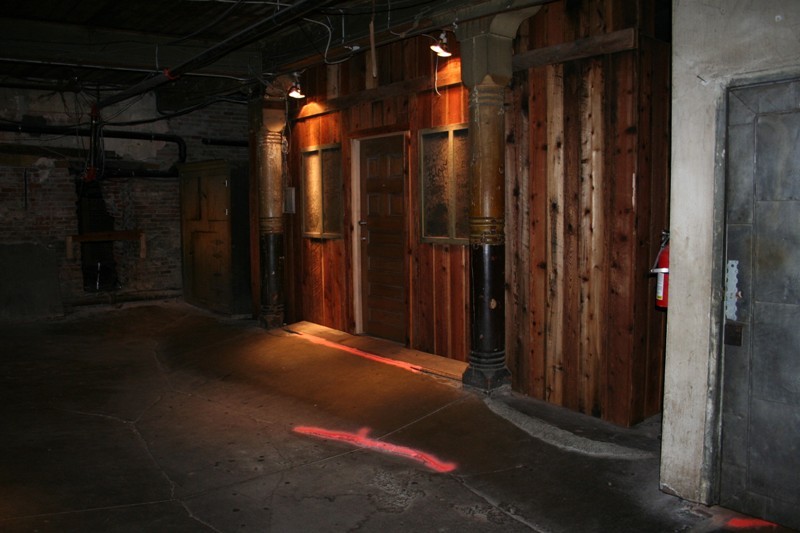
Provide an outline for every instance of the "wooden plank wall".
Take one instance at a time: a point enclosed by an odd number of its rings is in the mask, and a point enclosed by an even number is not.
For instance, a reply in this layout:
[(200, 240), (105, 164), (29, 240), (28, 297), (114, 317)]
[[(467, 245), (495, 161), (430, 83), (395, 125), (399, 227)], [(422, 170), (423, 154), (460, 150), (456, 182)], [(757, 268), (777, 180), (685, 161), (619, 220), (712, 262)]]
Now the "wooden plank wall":
[(631, 50), (533, 67), (516, 74), (510, 97), (512, 107), (523, 112), (510, 114), (507, 121), (510, 161), (508, 168), (507, 207), (508, 321), (507, 352), (516, 388), (531, 396), (628, 426), (660, 411), (665, 315), (655, 310), (648, 271), (657, 252), (661, 230), (667, 227), (668, 199), (669, 46), (648, 36), (640, 18), (652, 12), (647, 1), (637, 3), (619, 0), (584, 0), (549, 4), (521, 27), (518, 53), (575, 41), (630, 28), (638, 28), (638, 46)]
[[(361, 54), (335, 68), (319, 67), (307, 70), (303, 75), (303, 87), (308, 97), (303, 108), (294, 109), (297, 118), (291, 123), (290, 182), (301, 193), (299, 154), (307, 147), (341, 142), (345, 206), (345, 236), (341, 239), (310, 239), (302, 237), (301, 216), (293, 216), (287, 232), (288, 321), (307, 320), (348, 332), (355, 332), (352, 237), (356, 221), (352, 220), (351, 140), (392, 133), (409, 132), (409, 181), (406, 197), (408, 217), (407, 244), (409, 266), (408, 301), (409, 347), (465, 361), (468, 351), (468, 291), (466, 246), (420, 243), (420, 208), (418, 131), (428, 128), (467, 122), (467, 94), (460, 82), (460, 63), (457, 52), (452, 59), (437, 61), (429, 48), (431, 41), (423, 36), (378, 48), (378, 80), (372, 80), (369, 54)], [(417, 92), (402, 91), (397, 88), (410, 80), (423, 89)], [(338, 88), (338, 94), (327, 96), (331, 86)], [(434, 86), (434, 68), (440, 85)], [(325, 110), (315, 113), (314, 105)]]
[[(658, 251), (661, 230), (668, 226), (669, 126), (669, 44), (653, 38), (656, 0), (563, 0), (546, 5), (521, 26), (515, 54), (545, 49), (548, 60), (516, 72), (507, 94), (506, 116), (507, 358), (517, 391), (626, 426), (661, 410), (665, 314), (654, 309), (654, 280), (647, 274)], [(469, 350), (468, 255), (466, 246), (421, 244), (419, 232), (420, 194), (418, 133), (421, 129), (468, 122), (467, 92), (460, 82), (457, 42), (454, 57), (438, 64), (439, 87), (433, 89), (435, 61), (427, 38), (417, 37), (378, 48), (378, 80), (372, 79), (368, 53), (336, 66), (310, 68), (302, 74), (307, 106), (295, 109), (291, 125), (289, 183), (301, 191), (299, 153), (308, 147), (341, 142), (345, 205), (345, 234), (342, 239), (315, 240), (302, 237), (299, 216), (294, 216), (287, 231), (288, 321), (308, 320), (349, 332), (355, 332), (352, 238), (355, 222), (351, 217), (351, 140), (389, 133), (408, 132), (409, 183), (407, 193), (409, 347), (465, 361)], [(593, 37), (615, 36), (601, 41), (597, 55), (587, 54)], [(569, 46), (580, 41), (560, 63), (558, 45)], [(607, 48), (629, 40), (631, 44), (621, 51)]]

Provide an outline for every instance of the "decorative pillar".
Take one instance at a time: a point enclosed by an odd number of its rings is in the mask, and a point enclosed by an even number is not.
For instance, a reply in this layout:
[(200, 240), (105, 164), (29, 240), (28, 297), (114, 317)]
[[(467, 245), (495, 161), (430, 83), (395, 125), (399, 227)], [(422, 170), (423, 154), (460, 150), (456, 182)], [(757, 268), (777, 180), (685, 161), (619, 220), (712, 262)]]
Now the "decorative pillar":
[(469, 356), (469, 366), (462, 377), (465, 384), (486, 390), (490, 390), (510, 382), (510, 374), (505, 361), (505, 299), (504, 276), (505, 255), (504, 218), (504, 129), (503, 108), (504, 86), (489, 81), (470, 88), (469, 142), (472, 156), (470, 164), (470, 244), (469, 248), (470, 272), (471, 349)]
[(259, 212), (258, 219), (259, 223), (260, 305), (259, 322), (266, 328), (281, 327), (284, 322), (284, 265), (285, 261), (283, 211), (284, 196), (283, 175), (283, 133), (286, 121), (284, 108), (278, 109), (263, 106), (261, 116), (262, 122), (257, 145)]
[(511, 374), (506, 364), (505, 338), (505, 192), (504, 91), (512, 76), (512, 41), (522, 20), (536, 13), (540, 7), (530, 7), (469, 22), (459, 27), (456, 32), (462, 50), (462, 81), (469, 88), (470, 202), (469, 222), (470, 226), (470, 308), (471, 328), (469, 365), (461, 378), (465, 385), (489, 391), (511, 383)]

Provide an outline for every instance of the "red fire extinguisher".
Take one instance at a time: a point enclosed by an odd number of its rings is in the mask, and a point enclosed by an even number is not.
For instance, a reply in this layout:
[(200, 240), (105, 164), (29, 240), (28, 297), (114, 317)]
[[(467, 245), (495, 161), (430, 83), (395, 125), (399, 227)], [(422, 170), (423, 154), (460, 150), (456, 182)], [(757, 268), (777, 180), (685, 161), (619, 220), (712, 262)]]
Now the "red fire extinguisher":
[(661, 246), (654, 265), (650, 272), (657, 276), (656, 287), (656, 306), (663, 309), (668, 309), (669, 269), (669, 232), (665, 230), (662, 234)]

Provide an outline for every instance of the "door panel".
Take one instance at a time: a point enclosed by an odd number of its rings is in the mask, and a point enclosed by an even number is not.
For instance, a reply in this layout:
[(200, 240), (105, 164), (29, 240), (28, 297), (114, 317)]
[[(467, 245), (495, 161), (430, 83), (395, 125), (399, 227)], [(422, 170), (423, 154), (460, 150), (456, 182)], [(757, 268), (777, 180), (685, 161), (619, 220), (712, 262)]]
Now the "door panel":
[(404, 251), (406, 239), (405, 232), (405, 144), (403, 135), (387, 137), (363, 141), (361, 145), (361, 246), (361, 274), (363, 330), (366, 334), (403, 343), (407, 343), (407, 269)]
[(725, 334), (723, 356), (722, 442), (720, 496), (722, 505), (795, 528), (800, 527), (800, 410), (800, 294), (800, 80), (730, 90), (727, 140)]
[(183, 286), (184, 299), (188, 302), (211, 310), (226, 313), (234, 312), (233, 295), (234, 270), (232, 255), (230, 177), (227, 165), (213, 161), (187, 164), (182, 168), (180, 184), (181, 189)]

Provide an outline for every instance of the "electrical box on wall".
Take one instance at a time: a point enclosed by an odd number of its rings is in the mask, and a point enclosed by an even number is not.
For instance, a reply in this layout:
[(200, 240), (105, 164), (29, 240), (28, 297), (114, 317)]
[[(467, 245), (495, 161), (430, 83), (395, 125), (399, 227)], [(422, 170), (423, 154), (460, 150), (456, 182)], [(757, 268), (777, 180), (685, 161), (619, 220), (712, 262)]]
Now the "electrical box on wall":
[(295, 195), (295, 187), (286, 187), (284, 191), (284, 197), (283, 214), (293, 214), (296, 212)]

